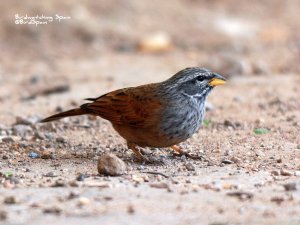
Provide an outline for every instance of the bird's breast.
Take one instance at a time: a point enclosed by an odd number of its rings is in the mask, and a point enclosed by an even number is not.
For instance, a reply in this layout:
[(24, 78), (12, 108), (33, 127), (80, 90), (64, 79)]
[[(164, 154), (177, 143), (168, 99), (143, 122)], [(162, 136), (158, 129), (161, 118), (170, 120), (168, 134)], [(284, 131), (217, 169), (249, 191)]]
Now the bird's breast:
[(185, 104), (179, 104), (174, 107), (172, 106), (165, 110), (161, 120), (160, 131), (162, 135), (164, 135), (170, 139), (176, 141), (181, 142), (191, 137), (195, 133), (197, 132), (200, 127), (204, 117), (204, 102), (199, 105), (193, 102), (185, 102)]

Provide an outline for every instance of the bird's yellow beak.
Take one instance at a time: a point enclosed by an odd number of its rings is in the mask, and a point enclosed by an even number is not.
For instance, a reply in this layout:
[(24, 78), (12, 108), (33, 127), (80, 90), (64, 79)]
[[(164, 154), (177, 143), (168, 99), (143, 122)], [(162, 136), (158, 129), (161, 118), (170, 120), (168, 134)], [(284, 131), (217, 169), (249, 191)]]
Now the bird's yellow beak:
[(223, 79), (217, 78), (213, 78), (209, 81), (209, 85), (213, 87), (216, 86), (225, 84), (227, 82)]

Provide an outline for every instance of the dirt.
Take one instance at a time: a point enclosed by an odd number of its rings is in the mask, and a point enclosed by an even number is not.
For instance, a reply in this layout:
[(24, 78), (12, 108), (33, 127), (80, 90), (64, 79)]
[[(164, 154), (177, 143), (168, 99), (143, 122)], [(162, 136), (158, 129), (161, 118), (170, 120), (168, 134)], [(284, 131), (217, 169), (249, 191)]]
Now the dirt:
[[(242, 2), (237, 5), (235, 1), (186, 1), (170, 3), (157, 1), (113, 1), (97, 3), (86, 1), (81, 3), (52, 1), (26, 1), (18, 5), (17, 1), (1, 2), (1, 14), (0, 46), (2, 53), (0, 71), (0, 224), (204, 224), (300, 224), (300, 118), (299, 33), (299, 2), (265, 1)], [(84, 98), (98, 96), (114, 89), (164, 80), (183, 68), (192, 66), (205, 66), (229, 78), (226, 85), (215, 88), (208, 100), (210, 104), (203, 126), (192, 138), (181, 144), (182, 148), (191, 153), (201, 156), (199, 160), (173, 156), (172, 149), (144, 149), (146, 154), (157, 159), (153, 164), (138, 163), (132, 152), (128, 150), (123, 139), (115, 132), (108, 121), (90, 116), (67, 118), (53, 123), (39, 124), (39, 120), (56, 112), (74, 107), (84, 103)], [(98, 175), (97, 164), (98, 158), (105, 153), (115, 154), (126, 163), (125, 173), (118, 176)], [(14, 13), (72, 16), (69, 20), (39, 26), (14, 24)], [(146, 37), (157, 34), (157, 30), (167, 36), (165, 47), (145, 49), (140, 47)]]

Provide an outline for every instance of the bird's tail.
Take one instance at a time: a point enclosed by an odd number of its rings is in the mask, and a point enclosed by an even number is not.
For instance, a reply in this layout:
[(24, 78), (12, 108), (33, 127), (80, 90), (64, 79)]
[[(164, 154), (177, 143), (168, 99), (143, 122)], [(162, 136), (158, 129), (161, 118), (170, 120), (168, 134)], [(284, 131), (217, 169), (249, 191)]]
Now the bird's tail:
[(80, 108), (76, 108), (74, 109), (73, 109), (63, 112), (53, 115), (42, 120), (39, 122), (45, 123), (43, 122), (48, 122), (56, 120), (58, 120), (65, 117), (75, 116), (87, 114), (89, 113)]

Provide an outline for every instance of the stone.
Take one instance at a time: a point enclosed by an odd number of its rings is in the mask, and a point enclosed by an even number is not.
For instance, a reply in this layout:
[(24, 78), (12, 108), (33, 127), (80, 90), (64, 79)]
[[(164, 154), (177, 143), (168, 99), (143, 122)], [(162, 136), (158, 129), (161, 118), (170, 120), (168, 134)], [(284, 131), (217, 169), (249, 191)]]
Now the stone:
[(240, 163), (241, 163), (242, 160), (239, 158), (235, 156), (233, 156), (230, 158), (230, 162), (231, 161), (237, 164)]
[(66, 141), (64, 137), (57, 137), (56, 140), (56, 142), (61, 143), (66, 143)]
[(112, 154), (104, 154), (100, 156), (98, 160), (98, 166), (97, 166), (99, 174), (101, 174), (111, 176), (118, 176), (124, 174), (126, 169), (126, 165), (121, 159), (116, 156)]
[(2, 210), (0, 210), (0, 221), (2, 221), (6, 220), (8, 216), (7, 215), (8, 213), (6, 211)]
[(38, 158), (40, 158), (40, 155), (38, 153), (34, 152), (30, 152), (29, 151), (28, 156), (33, 159)]
[(90, 204), (90, 200), (88, 198), (84, 197), (80, 197), (78, 200), (78, 206), (84, 206)]
[(5, 198), (4, 201), (5, 204), (16, 204), (17, 202), (16, 198), (14, 197), (16, 196), (9, 196)]
[(285, 169), (281, 169), (280, 172), (281, 175), (284, 176), (292, 176), (293, 174), (293, 173)]
[(154, 188), (163, 189), (170, 189), (169, 185), (168, 184), (164, 182), (159, 182), (161, 183), (152, 183), (151, 182), (150, 187)]
[(15, 140), (11, 137), (3, 137), (2, 140), (3, 143), (13, 143), (14, 141)]
[(140, 41), (138, 45), (139, 45), (139, 49), (144, 52), (162, 52), (170, 50), (172, 47), (172, 42), (171, 38), (167, 33), (163, 32), (155, 32), (157, 33), (153, 33), (145, 37), (141, 40)]
[(223, 159), (222, 162), (224, 164), (234, 164), (234, 162), (228, 159)]
[(296, 191), (297, 190), (297, 186), (296, 183), (287, 183), (283, 185), (283, 186), (286, 192), (287, 191)]
[(272, 172), (271, 170), (271, 174), (275, 176), (279, 176), (280, 174), (281, 173), (277, 170), (273, 170)]
[(195, 168), (193, 164), (191, 163), (186, 163), (185, 166), (188, 171), (195, 171)]

